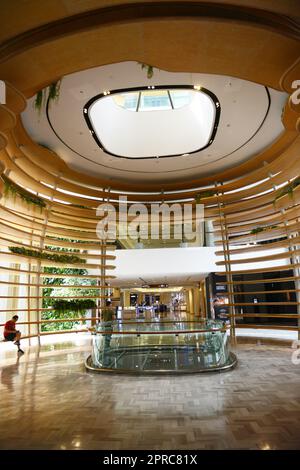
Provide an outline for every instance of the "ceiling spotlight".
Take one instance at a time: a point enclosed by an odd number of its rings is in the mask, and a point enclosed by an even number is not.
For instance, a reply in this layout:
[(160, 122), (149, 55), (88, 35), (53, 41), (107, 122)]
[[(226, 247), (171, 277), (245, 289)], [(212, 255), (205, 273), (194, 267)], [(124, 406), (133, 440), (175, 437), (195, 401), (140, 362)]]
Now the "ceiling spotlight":
[(87, 109), (85, 107), (84, 109), (84, 113), (87, 113)]
[(103, 93), (105, 96), (110, 94), (110, 91), (104, 91)]
[(186, 153), (182, 155), (183, 157), (191, 155), (188, 153)]
[(194, 89), (198, 91), (202, 90), (201, 89), (201, 86), (199, 85), (194, 85)]

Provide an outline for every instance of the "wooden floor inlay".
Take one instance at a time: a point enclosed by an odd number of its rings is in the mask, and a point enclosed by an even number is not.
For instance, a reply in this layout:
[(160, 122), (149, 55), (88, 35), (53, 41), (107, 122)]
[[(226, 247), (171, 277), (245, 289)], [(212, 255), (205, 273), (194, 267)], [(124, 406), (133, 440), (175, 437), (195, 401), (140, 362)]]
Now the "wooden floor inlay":
[(26, 348), (25, 354), (17, 362), (15, 349), (0, 352), (1, 378), (0, 449), (300, 449), (300, 365), (294, 365), (291, 361), (292, 350), (288, 347), (241, 345), (234, 349), (239, 361), (237, 368), (227, 373), (162, 377), (137, 377), (86, 373), (83, 363), (90, 351), (90, 337), (83, 335), (80, 339), (70, 340), (57, 344)]

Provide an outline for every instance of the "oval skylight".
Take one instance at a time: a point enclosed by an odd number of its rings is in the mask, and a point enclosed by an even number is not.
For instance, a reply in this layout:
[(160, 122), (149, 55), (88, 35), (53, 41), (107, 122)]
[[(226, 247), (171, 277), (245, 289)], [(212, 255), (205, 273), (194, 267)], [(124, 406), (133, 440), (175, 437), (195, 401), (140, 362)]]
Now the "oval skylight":
[(190, 104), (195, 94), (193, 90), (179, 89), (172, 90), (158, 89), (147, 89), (147, 90), (113, 94), (112, 97), (115, 103), (125, 109), (136, 112), (169, 110), (181, 108)]
[(106, 92), (91, 99), (84, 108), (84, 116), (92, 134), (99, 146), (106, 152), (116, 157), (133, 159), (150, 158), (162, 158), (198, 152), (212, 144), (216, 132), (220, 113), (220, 105), (215, 95), (208, 90), (192, 86), (165, 87), (138, 88), (129, 90), (118, 90)]

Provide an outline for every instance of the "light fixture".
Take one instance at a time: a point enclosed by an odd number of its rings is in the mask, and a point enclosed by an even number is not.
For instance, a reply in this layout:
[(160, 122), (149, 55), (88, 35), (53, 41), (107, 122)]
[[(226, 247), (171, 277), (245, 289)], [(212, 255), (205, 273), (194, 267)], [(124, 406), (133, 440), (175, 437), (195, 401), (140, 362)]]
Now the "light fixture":
[(198, 91), (202, 90), (201, 89), (201, 86), (199, 85), (194, 85), (194, 89)]

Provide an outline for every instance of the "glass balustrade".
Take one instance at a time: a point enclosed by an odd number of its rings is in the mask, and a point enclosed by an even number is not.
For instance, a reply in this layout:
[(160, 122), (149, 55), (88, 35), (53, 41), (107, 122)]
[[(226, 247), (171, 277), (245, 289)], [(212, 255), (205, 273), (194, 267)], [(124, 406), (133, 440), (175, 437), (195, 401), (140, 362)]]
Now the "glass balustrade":
[(186, 373), (222, 370), (226, 370), (234, 367), (237, 361), (235, 356), (229, 349), (228, 334), (225, 326), (221, 321), (206, 320), (194, 322), (182, 321), (134, 321), (125, 321), (103, 322), (98, 324), (93, 332), (92, 351), (86, 362), (86, 366), (89, 370), (100, 371), (109, 371), (135, 373)]

